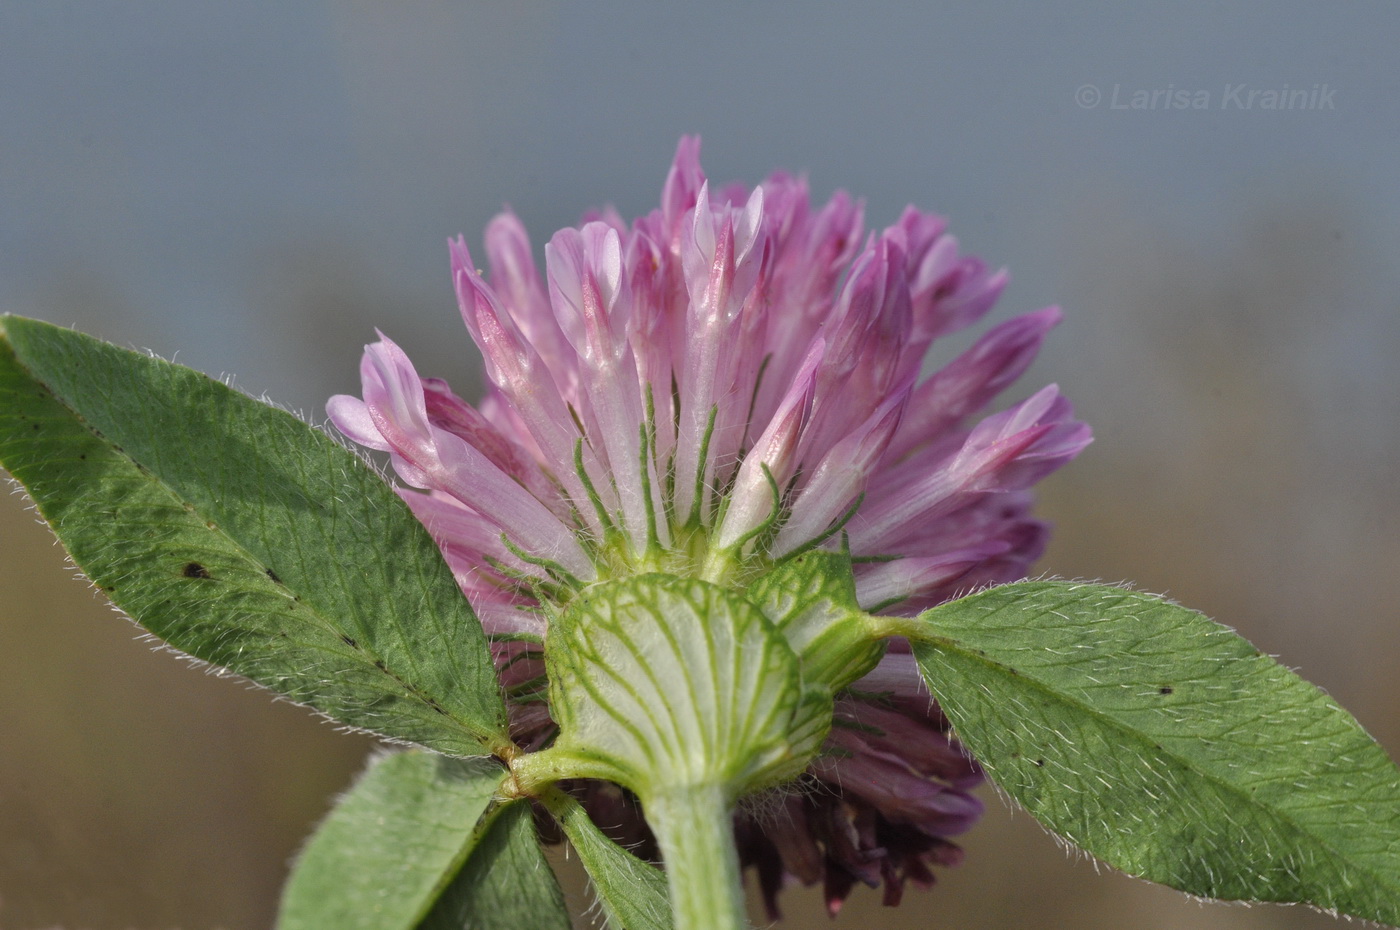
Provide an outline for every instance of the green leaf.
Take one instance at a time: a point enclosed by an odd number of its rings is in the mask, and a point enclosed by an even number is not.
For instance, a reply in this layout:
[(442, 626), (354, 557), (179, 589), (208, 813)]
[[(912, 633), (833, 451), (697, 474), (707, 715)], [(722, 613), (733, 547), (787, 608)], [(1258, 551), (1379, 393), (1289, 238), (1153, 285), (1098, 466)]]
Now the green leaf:
[(610, 839), (600, 830), (577, 801), (557, 789), (551, 789), (544, 794), (542, 801), (559, 823), (588, 873), (599, 902), (613, 930), (673, 930), (674, 925), (668, 896), (666, 875), (659, 869), (635, 857)]
[(541, 850), (529, 803), (515, 802), (500, 809), (483, 838), (450, 887), (418, 930), (570, 930), (570, 920), (560, 887)]
[(910, 636), (923, 676), (964, 743), (1000, 786), (1052, 830), (1123, 871), (1209, 898), (1301, 902), (1391, 924), (1400, 923), (1400, 771), (1346, 711), (1313, 686), (1263, 655), (1234, 633), (1193, 611), (1149, 595), (1108, 586), (1031, 581), (1000, 587), (932, 609), (898, 630)]
[(316, 831), (301, 855), (283, 894), (277, 930), (410, 930), (418, 926), (466, 863), (470, 869), (488, 834), (485, 814), (505, 775), (502, 766), (488, 759), (455, 759), (421, 751), (407, 751), (377, 758)]
[(122, 609), (172, 646), (304, 702), (342, 722), (464, 756), (506, 744), (504, 709), (483, 632), (427, 533), (389, 486), (354, 454), (300, 420), (189, 369), (106, 344), (78, 333), (23, 318), (0, 317), (0, 461), (25, 487), (78, 566)]

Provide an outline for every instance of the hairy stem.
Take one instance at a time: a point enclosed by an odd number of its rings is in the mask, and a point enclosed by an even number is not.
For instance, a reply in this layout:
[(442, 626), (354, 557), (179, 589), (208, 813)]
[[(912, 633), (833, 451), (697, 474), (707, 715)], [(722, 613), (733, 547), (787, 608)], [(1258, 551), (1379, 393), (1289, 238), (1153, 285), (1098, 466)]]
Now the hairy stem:
[(743, 889), (733, 831), (733, 810), (728, 795), (720, 784), (664, 789), (643, 799), (646, 818), (657, 838), (664, 858), (676, 930), (743, 930), (747, 927)]

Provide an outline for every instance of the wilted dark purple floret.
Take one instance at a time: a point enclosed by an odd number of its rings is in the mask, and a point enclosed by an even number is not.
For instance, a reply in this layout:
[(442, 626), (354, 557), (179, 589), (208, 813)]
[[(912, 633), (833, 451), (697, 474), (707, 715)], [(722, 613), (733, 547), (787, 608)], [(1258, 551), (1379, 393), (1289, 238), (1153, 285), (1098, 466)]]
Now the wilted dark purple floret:
[(884, 904), (899, 904), (906, 881), (923, 888), (934, 884), (933, 866), (953, 866), (961, 860), (962, 850), (948, 839), (969, 829), (982, 813), (982, 803), (969, 792), (983, 780), (980, 770), (949, 735), (947, 722), (921, 685), (910, 654), (898, 643), (879, 668), (837, 702), (835, 723), (823, 754), (810, 768), (802, 783), (776, 807), (756, 807), (757, 814), (740, 814), (736, 827), (743, 862), (756, 870), (770, 917), (778, 919), (777, 896), (788, 876), (809, 885), (821, 882), (829, 911), (834, 915), (856, 883), (884, 887)]

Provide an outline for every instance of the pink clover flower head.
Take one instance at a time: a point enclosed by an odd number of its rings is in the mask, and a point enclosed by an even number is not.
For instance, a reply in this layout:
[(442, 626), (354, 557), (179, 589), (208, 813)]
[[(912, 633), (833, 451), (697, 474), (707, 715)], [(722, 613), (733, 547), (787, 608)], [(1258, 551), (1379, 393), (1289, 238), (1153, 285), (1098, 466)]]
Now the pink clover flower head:
[[(430, 531), (496, 647), (509, 692), (540, 687), (537, 657), (548, 614), (595, 581), (654, 571), (692, 577), (741, 590), (786, 557), (815, 547), (850, 548), (858, 601), (866, 611), (910, 615), (973, 588), (1018, 579), (1043, 549), (1048, 528), (1031, 516), (1030, 486), (1083, 450), (1091, 436), (1053, 385), (988, 417), (985, 409), (1027, 368), (1061, 313), (1045, 308), (993, 326), (942, 370), (921, 378), (920, 365), (930, 343), (980, 321), (1000, 295), (1008, 276), (961, 252), (941, 218), (910, 208), (884, 230), (865, 230), (862, 205), (842, 192), (813, 206), (804, 180), (779, 173), (754, 188), (712, 188), (700, 168), (698, 139), (681, 140), (657, 209), (628, 225), (610, 211), (554, 235), (545, 246), (543, 275), (521, 222), (507, 212), (486, 228), (484, 274), (462, 238), (450, 242), (452, 276), (463, 319), (486, 362), (485, 398), (472, 406), (440, 381), (421, 377), (405, 353), (385, 335), (366, 349), (361, 368), (363, 397), (336, 396), (327, 405), (331, 420), (351, 441), (388, 454), (407, 502)], [(930, 865), (955, 863), (959, 851), (946, 840), (975, 822), (981, 806), (968, 792), (981, 776), (947, 734), (947, 724), (921, 687), (909, 655), (895, 644), (876, 671), (839, 698), (827, 748), (805, 775), (809, 790), (791, 795), (778, 812), (739, 816), (742, 856), (757, 867), (770, 908), (785, 875), (824, 885), (833, 914), (854, 883), (885, 884), (887, 902), (896, 902), (905, 881), (931, 883)], [(536, 700), (511, 708), (517, 740), (528, 747), (548, 743), (550, 721)]]

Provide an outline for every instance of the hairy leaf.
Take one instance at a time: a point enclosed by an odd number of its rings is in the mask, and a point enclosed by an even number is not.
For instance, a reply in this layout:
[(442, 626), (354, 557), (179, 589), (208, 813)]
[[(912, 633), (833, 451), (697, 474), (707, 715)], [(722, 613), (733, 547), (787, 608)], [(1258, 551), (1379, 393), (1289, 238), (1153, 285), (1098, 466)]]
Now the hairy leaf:
[(449, 888), (418, 930), (570, 930), (570, 920), (561, 889), (541, 850), (529, 803), (515, 802), (501, 809)]
[(489, 825), (485, 814), (506, 773), (500, 765), (487, 759), (455, 759), (421, 751), (404, 751), (376, 759), (318, 829), (299, 858), (283, 894), (277, 930), (410, 930), (417, 927), (485, 840)]
[(196, 372), (38, 321), (0, 317), (0, 461), (26, 488), (79, 567), (122, 609), (172, 646), (268, 686), (344, 722), (455, 754), (473, 754), (505, 743), (504, 710), (482, 630), (429, 537), (391, 488), (352, 453), (300, 420)]
[(925, 679), (964, 742), (998, 784), (1051, 829), (1120, 870), (1210, 898), (1303, 902), (1378, 921), (1400, 924), (1400, 771), (1346, 711), (1314, 687), (1201, 614), (1141, 593), (1101, 585), (1030, 582), (1000, 587), (931, 609), (905, 627)]

